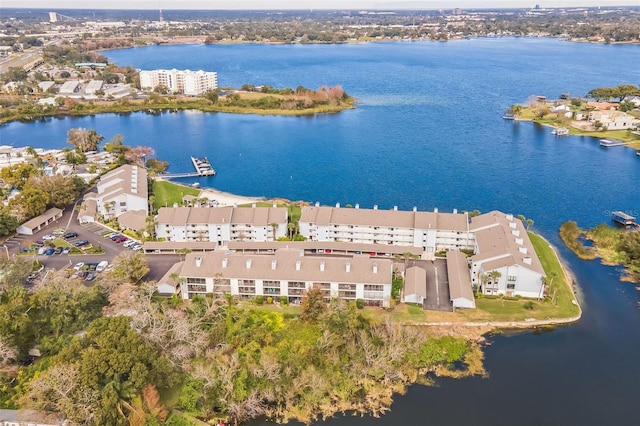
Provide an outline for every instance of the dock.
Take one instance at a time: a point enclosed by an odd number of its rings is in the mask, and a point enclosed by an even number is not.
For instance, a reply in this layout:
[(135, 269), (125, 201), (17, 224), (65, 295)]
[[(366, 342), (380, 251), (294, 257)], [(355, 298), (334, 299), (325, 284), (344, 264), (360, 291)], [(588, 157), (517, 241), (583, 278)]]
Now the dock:
[(562, 127), (560, 128), (554, 129), (551, 133), (559, 137), (564, 136), (568, 136), (570, 133), (569, 129), (564, 127)]
[(178, 178), (197, 177), (204, 177), (215, 176), (216, 172), (211, 165), (210, 161), (206, 157), (200, 158), (194, 157), (190, 157), (195, 170), (194, 172), (176, 173), (164, 173), (160, 176), (166, 179)]
[(635, 217), (627, 214), (621, 211), (615, 211), (611, 213), (611, 215), (613, 221), (626, 227), (631, 227), (638, 226), (638, 224)]
[(604, 139), (600, 139), (600, 143), (599, 141), (600, 146), (607, 147), (623, 146), (632, 144), (635, 142), (623, 142), (618, 140)]
[(191, 157), (191, 160), (193, 164), (197, 174), (200, 176), (215, 176), (216, 172), (213, 168), (209, 160), (205, 157), (201, 158)]

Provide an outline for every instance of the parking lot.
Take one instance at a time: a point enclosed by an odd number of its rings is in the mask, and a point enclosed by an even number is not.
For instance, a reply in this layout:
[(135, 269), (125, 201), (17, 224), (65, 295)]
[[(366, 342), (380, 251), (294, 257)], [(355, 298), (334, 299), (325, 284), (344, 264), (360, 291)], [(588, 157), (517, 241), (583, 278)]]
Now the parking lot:
[(407, 267), (414, 266), (420, 267), (426, 271), (426, 298), (423, 304), (423, 309), (427, 310), (444, 311), (453, 311), (453, 307), (450, 300), (450, 296), (446, 260), (442, 259), (437, 259), (433, 261), (421, 260), (407, 260)]
[[(29, 254), (41, 262), (45, 268), (58, 270), (71, 268), (78, 263), (82, 262), (86, 264), (97, 264), (103, 261), (111, 263), (118, 254), (129, 249), (123, 246), (126, 241), (118, 243), (102, 235), (115, 231), (96, 223), (88, 224), (79, 224), (72, 207), (68, 207), (64, 212), (62, 217), (34, 235), (15, 235), (4, 242), (0, 247), (9, 257), (22, 252), (26, 248), (40, 241), (45, 244), (43, 238), (47, 235), (51, 235), (57, 229), (62, 230), (66, 233), (74, 233), (78, 235), (64, 240), (71, 244), (85, 240), (94, 247), (100, 248), (103, 252), (99, 254), (67, 254), (59, 253), (47, 255), (33, 251)], [(160, 279), (174, 263), (179, 260), (178, 255), (152, 255), (146, 257), (151, 271), (143, 279), (147, 281)]]

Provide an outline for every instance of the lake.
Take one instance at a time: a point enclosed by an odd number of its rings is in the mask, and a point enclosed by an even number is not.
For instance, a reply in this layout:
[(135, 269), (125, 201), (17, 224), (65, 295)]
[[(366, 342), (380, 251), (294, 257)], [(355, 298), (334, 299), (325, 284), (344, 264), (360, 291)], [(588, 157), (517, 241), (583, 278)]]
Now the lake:
[(67, 130), (76, 127), (94, 128), (108, 140), (116, 133), (124, 134), (127, 145), (151, 145), (159, 158), (170, 161), (170, 172), (192, 171), (189, 155), (209, 157), (219, 174), (215, 178), (182, 179), (233, 193), (367, 207), (412, 209), (450, 211), (454, 208), (486, 211), (497, 209), (534, 219), (534, 229), (553, 243), (575, 276), (585, 315), (579, 324), (553, 330), (491, 336), (485, 361), (490, 377), (459, 380), (438, 379), (434, 387), (412, 386), (406, 395), (397, 397), (390, 413), (379, 419), (340, 417), (324, 422), (328, 425), (590, 425), (633, 425), (640, 423), (637, 395), (640, 390), (640, 314), (635, 286), (620, 282), (620, 269), (578, 260), (562, 246), (556, 233), (562, 221), (575, 220), (583, 227), (610, 221), (610, 211), (621, 210), (640, 217), (640, 160), (630, 148), (601, 148), (595, 138), (571, 136), (557, 139), (546, 127), (502, 120), (502, 113), (513, 104), (525, 102), (530, 95), (544, 95), (551, 100), (566, 92), (580, 97), (596, 87), (638, 84), (640, 53), (639, 46), (576, 44), (554, 39), (503, 39), (462, 40), (444, 43), (410, 42), (336, 45), (219, 45), (157, 46), (105, 52), (111, 61), (143, 69), (170, 68), (217, 71), (220, 87), (239, 87), (244, 84), (315, 88), (339, 84), (359, 101), (357, 108), (334, 115), (294, 117), (206, 114), (198, 112), (114, 115), (43, 120), (33, 123), (13, 123), (0, 127), (0, 144), (58, 148), (65, 146)]

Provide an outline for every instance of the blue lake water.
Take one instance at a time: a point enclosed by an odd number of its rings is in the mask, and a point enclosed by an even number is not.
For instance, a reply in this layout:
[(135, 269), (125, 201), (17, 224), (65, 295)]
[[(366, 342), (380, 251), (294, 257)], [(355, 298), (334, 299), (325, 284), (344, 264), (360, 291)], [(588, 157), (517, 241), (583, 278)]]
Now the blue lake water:
[(437, 387), (414, 386), (396, 400), (390, 413), (380, 419), (341, 417), (327, 421), (329, 425), (402, 424), (463, 425), (640, 425), (640, 410), (636, 401), (640, 388), (640, 314), (635, 286), (619, 282), (619, 269), (580, 261), (560, 245), (556, 230), (565, 220), (575, 220), (584, 227), (608, 221), (611, 210), (623, 210), (640, 217), (640, 160), (630, 148), (601, 148), (596, 139), (572, 136), (558, 139), (545, 127), (501, 120), (502, 114), (511, 104), (524, 102), (531, 94), (557, 98), (560, 93), (583, 95), (592, 88), (639, 82), (640, 47), (578, 44), (551, 39), (476, 39), (442, 43), (382, 43), (343, 45), (290, 45), (158, 46), (106, 52), (111, 61), (143, 69), (184, 68), (217, 71), (220, 87), (238, 87), (245, 83), (281, 87), (340, 85), (359, 101), (357, 109), (333, 115), (289, 117), (186, 113), (107, 115), (10, 124), (0, 127), (0, 144), (63, 148), (70, 127), (94, 128), (108, 140), (116, 133), (124, 134), (127, 145), (152, 145), (158, 157), (169, 161), (173, 172), (192, 171), (189, 155), (209, 157), (219, 174), (215, 178), (197, 179), (202, 185), (240, 194), (346, 204), (359, 203), (361, 207), (438, 209), (496, 209), (533, 218), (535, 229), (554, 243), (575, 275), (586, 315), (579, 324), (546, 332), (493, 337), (485, 353), (489, 379), (437, 380)]

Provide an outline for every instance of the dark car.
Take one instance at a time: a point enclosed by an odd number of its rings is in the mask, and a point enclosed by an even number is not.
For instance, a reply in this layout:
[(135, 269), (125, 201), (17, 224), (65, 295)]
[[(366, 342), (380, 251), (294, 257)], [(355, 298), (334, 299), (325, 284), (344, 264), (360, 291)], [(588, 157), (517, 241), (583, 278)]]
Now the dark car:
[(122, 234), (116, 234), (110, 237), (110, 239), (114, 241), (115, 241), (124, 237)]
[(62, 247), (56, 247), (55, 251), (54, 249), (54, 254), (61, 254), (63, 252), (64, 248)]
[(67, 233), (63, 235), (64, 240), (65, 239), (74, 238), (78, 237), (78, 233), (74, 232), (67, 232)]
[(80, 241), (77, 241), (73, 244), (77, 247), (81, 247), (89, 244), (88, 240), (79, 240)]
[(48, 256), (52, 255), (54, 253), (55, 249), (53, 248), (48, 248), (45, 252), (44, 254)]

